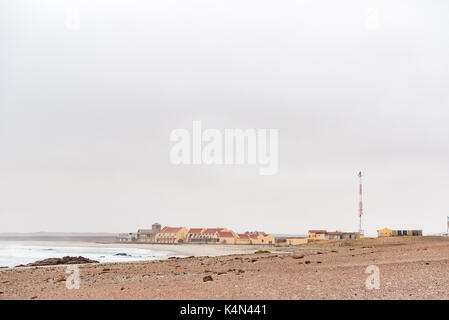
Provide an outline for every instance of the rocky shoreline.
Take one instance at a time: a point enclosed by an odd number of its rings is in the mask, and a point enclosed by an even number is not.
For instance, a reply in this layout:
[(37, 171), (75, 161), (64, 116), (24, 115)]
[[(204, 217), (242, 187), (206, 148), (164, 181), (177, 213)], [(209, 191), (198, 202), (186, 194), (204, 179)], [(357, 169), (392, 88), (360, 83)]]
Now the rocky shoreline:
[(25, 265), (21, 264), (22, 265), (18, 265), (15, 267), (25, 267), (46, 266), (64, 265), (73, 264), (82, 264), (95, 263), (99, 263), (99, 261), (89, 259), (81, 256), (75, 257), (66, 256), (62, 258), (50, 258), (33, 262), (34, 263), (29, 263)]

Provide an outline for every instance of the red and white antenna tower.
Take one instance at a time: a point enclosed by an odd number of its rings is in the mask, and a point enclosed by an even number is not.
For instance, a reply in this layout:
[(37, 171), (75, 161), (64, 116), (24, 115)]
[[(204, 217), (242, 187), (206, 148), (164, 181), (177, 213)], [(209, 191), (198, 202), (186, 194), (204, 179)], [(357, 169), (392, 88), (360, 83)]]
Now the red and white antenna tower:
[(361, 171), (358, 174), (359, 179), (360, 179), (359, 190), (359, 194), (360, 198), (359, 201), (359, 231), (361, 235), (364, 233), (362, 227), (363, 206), (362, 193), (362, 179), (363, 175)]

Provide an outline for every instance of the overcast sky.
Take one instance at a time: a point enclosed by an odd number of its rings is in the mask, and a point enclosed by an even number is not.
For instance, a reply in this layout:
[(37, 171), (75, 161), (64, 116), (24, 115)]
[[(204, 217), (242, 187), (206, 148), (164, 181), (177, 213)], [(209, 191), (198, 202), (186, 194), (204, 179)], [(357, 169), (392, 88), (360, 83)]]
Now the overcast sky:
[[(108, 0), (62, 1), (32, 1), (16, 0), (0, 2), (0, 232), (64, 231), (95, 232), (129, 232), (148, 227), (156, 221), (163, 225), (195, 227), (228, 227), (235, 231), (258, 230), (275, 233), (304, 233), (311, 228), (354, 231), (358, 230), (358, 170), (364, 171), (365, 210), (364, 229), (368, 235), (383, 227), (406, 229), (422, 228), (426, 234), (445, 231), (445, 222), (449, 212), (449, 4), (446, 0), (430, 1), (221, 0), (112, 1)], [(201, 120), (204, 128), (279, 128), (279, 170), (277, 175), (260, 177), (257, 166), (174, 166), (169, 162), (170, 132), (178, 127), (191, 130), (192, 120)]]

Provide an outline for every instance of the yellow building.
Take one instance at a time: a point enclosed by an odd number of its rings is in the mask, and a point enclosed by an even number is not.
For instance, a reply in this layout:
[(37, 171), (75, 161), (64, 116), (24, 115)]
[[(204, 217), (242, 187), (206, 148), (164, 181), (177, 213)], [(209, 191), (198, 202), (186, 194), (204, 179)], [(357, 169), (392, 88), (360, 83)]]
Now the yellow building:
[(300, 238), (294, 237), (292, 238), (287, 238), (286, 241), (286, 245), (290, 246), (294, 246), (298, 245), (307, 244), (308, 242), (308, 238)]
[(377, 230), (378, 237), (389, 237), (396, 236), (396, 231), (391, 229), (386, 228), (382, 228), (384, 229)]
[(273, 245), (275, 244), (275, 237), (273, 235), (267, 234), (262, 234), (262, 239), (261, 239), (262, 244), (266, 244)]
[(250, 245), (251, 243), (250, 235), (248, 234), (238, 234), (236, 240), (236, 244), (243, 244)]
[(270, 245), (275, 243), (275, 241), (274, 236), (263, 233), (259, 233), (257, 234), (250, 234), (249, 236), (251, 240), (251, 244), (258, 245), (262, 245), (266, 244)]
[(229, 231), (221, 231), (217, 233), (218, 238), (218, 242), (222, 244), (235, 244), (236, 242), (237, 237), (233, 232)]
[(394, 230), (386, 228), (385, 228), (377, 231), (378, 235), (378, 237), (388, 237), (407, 236), (422, 236), (422, 230)]
[(229, 232), (231, 231), (225, 228), (207, 228), (202, 232), (202, 236), (203, 242), (217, 243), (219, 240), (218, 233), (221, 232)]
[[(191, 228), (187, 233), (185, 238), (185, 242), (192, 243), (216, 243), (226, 241), (226, 243), (230, 243), (234, 244), (234, 234), (229, 229), (225, 228)], [(222, 235), (220, 237), (220, 233), (227, 233)], [(228, 233), (232, 233), (230, 237)]]
[(327, 231), (325, 230), (308, 230), (309, 238), (314, 239), (321, 240), (325, 240), (326, 238)]
[(275, 239), (273, 235), (266, 234), (262, 232), (248, 232), (244, 234), (239, 234), (236, 243), (239, 244), (243, 244), (262, 245), (274, 245), (275, 243)]
[(191, 228), (186, 235), (185, 242), (195, 243), (196, 242), (202, 242), (203, 240), (203, 232), (207, 229), (205, 228)]
[(166, 243), (170, 244), (183, 243), (185, 238), (185, 236), (187, 233), (187, 229), (184, 227), (165, 227), (156, 235), (155, 240), (156, 238), (156, 243)]

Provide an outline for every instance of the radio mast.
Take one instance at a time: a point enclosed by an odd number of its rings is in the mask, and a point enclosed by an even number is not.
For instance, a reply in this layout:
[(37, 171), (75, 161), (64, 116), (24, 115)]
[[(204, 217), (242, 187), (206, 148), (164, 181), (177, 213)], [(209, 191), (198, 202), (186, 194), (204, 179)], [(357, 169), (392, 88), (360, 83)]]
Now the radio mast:
[(362, 189), (362, 179), (363, 175), (361, 171), (358, 173), (359, 181), (359, 220), (359, 231), (361, 235), (364, 233), (362, 227), (363, 206)]

